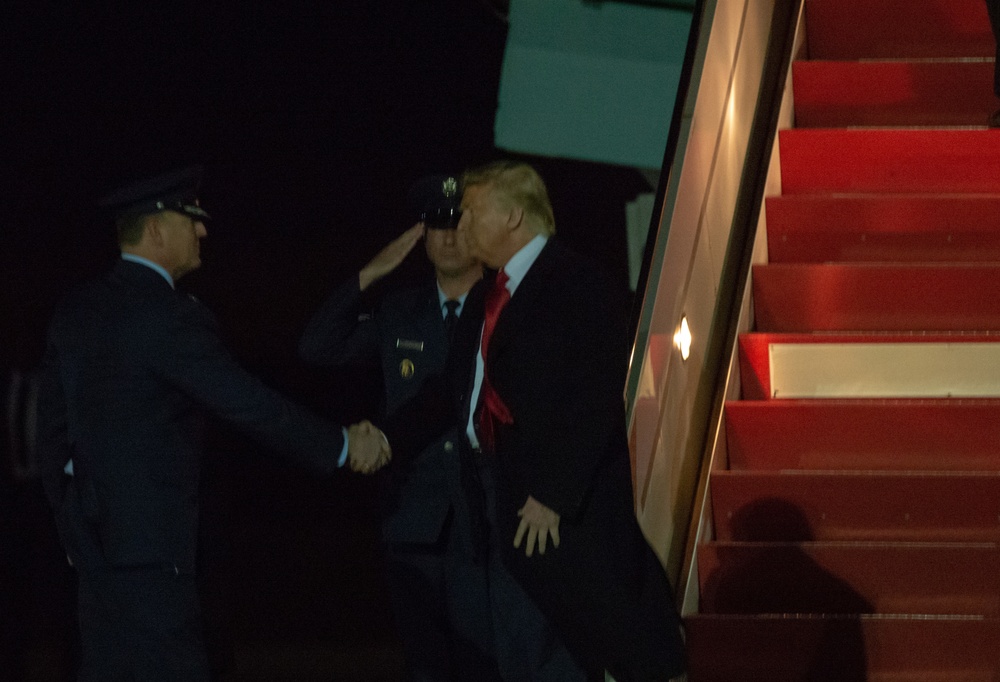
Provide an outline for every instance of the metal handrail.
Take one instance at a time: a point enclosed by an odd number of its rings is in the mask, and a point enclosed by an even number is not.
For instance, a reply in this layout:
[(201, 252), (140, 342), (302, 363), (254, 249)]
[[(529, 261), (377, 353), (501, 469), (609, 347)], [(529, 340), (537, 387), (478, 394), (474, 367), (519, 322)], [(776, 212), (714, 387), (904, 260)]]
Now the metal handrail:
[(677, 587), (677, 595), (685, 595), (698, 541), (698, 529), (701, 524), (701, 511), (707, 508), (708, 485), (718, 434), (721, 430), (724, 408), (730, 380), (729, 374), (739, 332), (743, 302), (749, 282), (756, 236), (775, 139), (777, 135), (784, 90), (794, 54), (796, 32), (805, 0), (775, 0), (766, 57), (734, 214), (733, 228), (728, 245), (716, 309), (715, 331), (709, 345), (715, 379), (710, 415), (706, 424), (702, 459), (685, 546), (683, 565)]

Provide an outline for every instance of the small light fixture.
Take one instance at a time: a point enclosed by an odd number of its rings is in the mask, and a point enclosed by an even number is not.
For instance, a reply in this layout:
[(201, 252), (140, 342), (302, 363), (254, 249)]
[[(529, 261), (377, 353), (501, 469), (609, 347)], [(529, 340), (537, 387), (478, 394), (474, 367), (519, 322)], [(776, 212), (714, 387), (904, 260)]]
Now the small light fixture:
[(686, 361), (690, 355), (691, 345), (691, 335), (690, 330), (686, 316), (682, 316), (679, 331), (676, 332), (673, 338), (674, 344), (680, 351), (682, 359)]

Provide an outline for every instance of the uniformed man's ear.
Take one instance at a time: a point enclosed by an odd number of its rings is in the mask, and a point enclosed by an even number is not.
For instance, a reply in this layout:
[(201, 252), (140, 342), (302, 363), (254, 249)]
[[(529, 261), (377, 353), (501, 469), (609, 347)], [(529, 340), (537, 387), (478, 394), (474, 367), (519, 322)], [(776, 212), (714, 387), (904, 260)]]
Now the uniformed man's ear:
[(163, 244), (162, 222), (157, 214), (147, 217), (144, 231), (152, 243), (159, 246)]

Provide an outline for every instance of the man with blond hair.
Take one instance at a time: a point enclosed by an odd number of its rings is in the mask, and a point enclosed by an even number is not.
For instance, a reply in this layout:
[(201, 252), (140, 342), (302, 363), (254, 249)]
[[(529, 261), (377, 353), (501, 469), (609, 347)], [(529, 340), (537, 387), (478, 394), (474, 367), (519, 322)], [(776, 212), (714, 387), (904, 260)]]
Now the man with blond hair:
[[(532, 166), (514, 161), (500, 161), (464, 173), (459, 232), (468, 240), (470, 252), (498, 274), (487, 288), (479, 319), (465, 312), (449, 360), (451, 390), (461, 398), (453, 399), (450, 415), (465, 424), (468, 443), (466, 462), (478, 479), (489, 542), (491, 594), (498, 657), (505, 680), (602, 680), (606, 670), (619, 682), (669, 680), (684, 670), (683, 644), (673, 594), (663, 568), (645, 540), (635, 518), (623, 399), (628, 339), (612, 289), (591, 262), (565, 247), (555, 237), (555, 219), (544, 182)], [(413, 411), (427, 428), (445, 412), (429, 391)], [(386, 426), (393, 447), (404, 432), (398, 423)]]

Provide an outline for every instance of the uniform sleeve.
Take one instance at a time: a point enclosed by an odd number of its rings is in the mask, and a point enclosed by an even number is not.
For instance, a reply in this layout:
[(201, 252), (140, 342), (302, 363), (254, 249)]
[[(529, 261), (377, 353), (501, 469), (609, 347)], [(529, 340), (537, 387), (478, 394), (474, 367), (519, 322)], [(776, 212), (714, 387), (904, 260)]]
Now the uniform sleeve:
[(164, 380), (178, 388), (215, 415), (254, 435), (300, 464), (327, 473), (338, 469), (345, 444), (344, 428), (322, 419), (279, 394), (242, 368), (222, 345), (218, 335), (216, 321), (209, 311), (197, 302), (187, 301), (178, 305), (158, 341), (151, 350), (151, 364)]
[(374, 317), (363, 309), (362, 302), (363, 298), (356, 275), (336, 289), (312, 317), (301, 337), (298, 349), (300, 358), (305, 362), (328, 367), (361, 363), (376, 357), (378, 349), (378, 332)]

